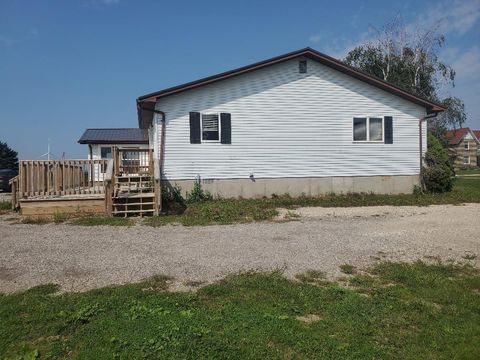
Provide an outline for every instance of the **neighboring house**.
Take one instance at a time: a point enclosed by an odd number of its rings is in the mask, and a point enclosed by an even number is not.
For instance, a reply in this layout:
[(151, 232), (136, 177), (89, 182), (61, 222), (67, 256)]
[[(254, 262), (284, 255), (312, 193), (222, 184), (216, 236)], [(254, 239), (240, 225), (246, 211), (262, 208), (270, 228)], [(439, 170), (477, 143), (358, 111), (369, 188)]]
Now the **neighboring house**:
[[(112, 159), (112, 149), (115, 147), (127, 149), (149, 149), (149, 134), (148, 129), (134, 128), (96, 128), (86, 130), (78, 141), (81, 144), (88, 144), (88, 159), (92, 159), (96, 160), (103, 159)], [(139, 152), (124, 152), (125, 156), (129, 157), (128, 161), (146, 162), (146, 159), (140, 159)], [(106, 169), (102, 167), (96, 166), (93, 177), (98, 180), (103, 180)], [(100, 171), (100, 175), (96, 172)]]
[(450, 153), (455, 157), (454, 162), (454, 168), (462, 168), (475, 167), (479, 165), (478, 160), (480, 153), (480, 143), (479, 139), (475, 133), (480, 133), (467, 128), (462, 128), (446, 131), (445, 138), (448, 142)]
[[(187, 191), (191, 189), (196, 179), (200, 179), (205, 189), (217, 195), (228, 197), (254, 197), (288, 193), (293, 196), (306, 195), (312, 196), (333, 192), (410, 193), (419, 182), (420, 162), (419, 120), (428, 115), (444, 111), (442, 106), (398, 88), (310, 48), (306, 48), (244, 67), (139, 97), (137, 101), (140, 128), (150, 129), (154, 135), (154, 154), (161, 161), (162, 179)], [(426, 147), (425, 122), (423, 122), (423, 152)]]

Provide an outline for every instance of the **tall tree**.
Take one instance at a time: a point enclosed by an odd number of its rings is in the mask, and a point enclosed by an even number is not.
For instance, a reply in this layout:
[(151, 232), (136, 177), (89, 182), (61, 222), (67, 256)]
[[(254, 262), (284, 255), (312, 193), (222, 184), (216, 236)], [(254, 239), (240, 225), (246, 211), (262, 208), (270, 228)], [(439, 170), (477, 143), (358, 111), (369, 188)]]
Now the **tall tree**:
[(445, 36), (439, 32), (439, 24), (435, 24), (428, 27), (420, 26), (406, 26), (401, 16), (397, 16), (380, 29), (375, 29), (375, 36), (370, 40), (366, 41), (349, 52), (344, 60), (348, 64), (380, 78), (413, 93), (431, 100), (444, 103), (448, 107), (447, 111), (435, 120), (437, 130), (443, 127), (460, 127), (465, 120), (465, 114), (463, 102), (459, 99), (450, 97), (443, 100), (439, 99), (439, 90), (443, 85), (454, 86), (455, 72), (453, 68), (439, 60), (439, 53), (445, 42)]
[(440, 139), (444, 138), (445, 131), (449, 128), (454, 128), (461, 127), (466, 120), (465, 108), (464, 104), (462, 100), (456, 97), (448, 97), (442, 100), (442, 104), (446, 107), (446, 110), (439, 114), (435, 119), (435, 121), (428, 122), (428, 128), (430, 132)]
[(12, 149), (6, 144), (8, 143), (2, 142), (0, 140), (0, 169), (4, 168), (11, 169), (18, 169), (18, 156), (17, 158), (18, 153)]

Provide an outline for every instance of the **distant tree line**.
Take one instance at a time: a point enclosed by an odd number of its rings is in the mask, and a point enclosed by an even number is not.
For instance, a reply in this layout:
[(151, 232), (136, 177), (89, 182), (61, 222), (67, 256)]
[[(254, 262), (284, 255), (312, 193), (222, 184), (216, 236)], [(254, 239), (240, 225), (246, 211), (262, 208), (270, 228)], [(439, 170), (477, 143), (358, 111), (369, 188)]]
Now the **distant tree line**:
[(13, 169), (18, 170), (18, 153), (9, 147), (6, 142), (1, 142), (0, 140), (0, 169)]

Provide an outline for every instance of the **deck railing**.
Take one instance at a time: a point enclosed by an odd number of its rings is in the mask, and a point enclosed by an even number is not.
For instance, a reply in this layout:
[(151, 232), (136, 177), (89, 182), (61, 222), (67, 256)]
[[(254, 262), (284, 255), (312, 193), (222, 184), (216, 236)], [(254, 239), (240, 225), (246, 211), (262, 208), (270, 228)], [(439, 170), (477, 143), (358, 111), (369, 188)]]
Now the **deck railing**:
[(115, 177), (127, 176), (150, 175), (154, 183), (155, 198), (158, 204), (157, 210), (160, 206), (160, 175), (159, 164), (156, 163), (151, 149), (125, 149), (113, 147), (113, 159), (65, 160), (25, 160), (19, 161), (19, 175), (9, 181), (12, 186), (12, 207), (18, 208), (22, 199), (39, 199), (57, 197), (65, 197), (77, 195), (92, 195), (97, 194), (105, 196), (106, 213), (111, 215), (112, 201), (114, 194), (114, 183)]
[(132, 175), (151, 174), (153, 171), (152, 160), (153, 162), (152, 149), (129, 149), (115, 148), (114, 151), (115, 171), (115, 175)]
[(103, 177), (100, 169), (104, 168), (107, 164), (107, 160), (23, 160), (19, 162), (19, 174), (16, 186), (17, 186), (18, 199), (25, 198), (52, 196), (76, 195), (89, 194), (103, 194), (105, 186)]

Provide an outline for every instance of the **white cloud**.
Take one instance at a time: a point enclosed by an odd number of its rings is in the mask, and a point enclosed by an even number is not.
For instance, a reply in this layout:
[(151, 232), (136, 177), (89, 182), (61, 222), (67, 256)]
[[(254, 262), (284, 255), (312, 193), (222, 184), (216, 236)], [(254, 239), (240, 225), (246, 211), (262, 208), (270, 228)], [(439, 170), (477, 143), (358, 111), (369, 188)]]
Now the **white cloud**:
[(0, 34), (0, 47), (9, 47), (26, 41), (31, 40), (39, 36), (39, 32), (37, 28), (32, 28), (26, 33), (21, 34), (18, 36), (12, 36), (4, 35)]
[(463, 53), (458, 52), (458, 58), (452, 62), (452, 66), (456, 71), (456, 77), (465, 81), (480, 80), (480, 46), (475, 45)]
[(426, 18), (429, 23), (433, 23), (440, 22), (440, 30), (446, 33), (456, 33), (460, 35), (464, 34), (474, 27), (474, 26), (480, 18), (480, 0), (456, 0), (452, 2), (448, 1), (442, 2), (430, 8), (427, 14), (423, 14), (418, 17), (418, 21), (425, 21)]
[(309, 42), (316, 43), (320, 42), (323, 38), (323, 35), (321, 34), (314, 34), (309, 37)]
[(120, 0), (85, 0), (85, 2), (81, 5), (83, 6), (90, 7), (94, 7), (105, 6), (114, 5), (120, 3)]
[[(447, 34), (463, 35), (473, 28), (480, 21), (480, 0), (456, 0), (452, 2), (451, 0), (445, 0), (429, 7), (425, 13), (418, 14), (417, 18), (413, 22), (406, 24), (407, 32), (414, 33), (416, 28), (420, 26), (428, 27), (434, 24), (438, 24), (440, 32)], [(344, 57), (349, 51), (368, 40), (376, 32), (369, 28), (356, 39), (348, 39), (344, 37), (339, 37), (327, 32), (323, 33), (315, 33), (309, 37), (309, 42), (319, 44), (329, 55), (340, 58)]]
[(0, 46), (3, 47), (8, 47), (16, 43), (18, 41), (14, 39), (13, 38), (2, 35), (0, 35)]

